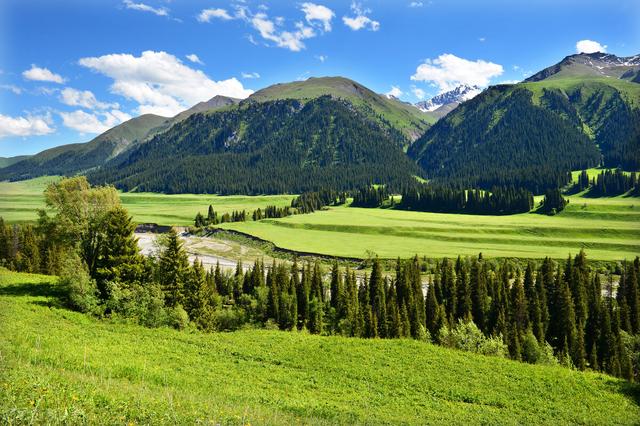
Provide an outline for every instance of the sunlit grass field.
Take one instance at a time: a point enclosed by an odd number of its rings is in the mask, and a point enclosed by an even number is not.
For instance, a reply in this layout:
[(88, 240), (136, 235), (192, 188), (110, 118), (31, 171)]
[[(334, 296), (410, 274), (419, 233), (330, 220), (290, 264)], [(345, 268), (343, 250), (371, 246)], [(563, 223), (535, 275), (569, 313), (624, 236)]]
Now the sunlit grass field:
[(560, 367), (533, 366), (512, 361), (459, 352), (411, 340), (370, 340), (317, 336), (279, 331), (253, 330), (215, 334), (147, 328), (95, 319), (64, 309), (58, 301), (59, 290), (51, 277), (0, 271), (0, 424), (11, 424), (307, 424), (637, 424), (640, 414), (638, 387), (604, 375), (576, 372)]
[[(294, 195), (247, 196), (224, 196), (193, 194), (185, 194), (171, 195), (152, 193), (120, 193), (121, 200), (138, 223), (155, 223), (165, 225), (187, 226), (192, 225), (196, 214), (200, 212), (206, 215), (208, 206), (212, 204), (217, 212), (221, 214), (228, 212), (245, 210), (250, 211), (270, 205), (283, 206), (290, 205)], [(42, 193), (49, 182), (59, 179), (55, 177), (43, 177), (25, 181), (13, 182), (0, 182), (0, 216), (10, 222), (23, 222), (37, 219), (36, 209), (44, 208), (44, 199)]]
[[(433, 257), (482, 254), (492, 257), (541, 258), (548, 256), (561, 259), (584, 248), (590, 259), (606, 261), (631, 259), (640, 254), (640, 197), (612, 197), (590, 198), (577, 195), (569, 196), (570, 203), (560, 215), (548, 216), (532, 213), (504, 216), (491, 216), (413, 212), (384, 209), (366, 209), (346, 207), (332, 207), (325, 211), (279, 219), (223, 224), (224, 228), (241, 231), (272, 242), (280, 247), (300, 251), (348, 257), (367, 258), (372, 252), (387, 258), (408, 257), (415, 254)], [(293, 195), (261, 196), (223, 196), (186, 194), (172, 195), (149, 193), (121, 193), (122, 201), (137, 222), (167, 225), (191, 225), (197, 211), (205, 214), (209, 203), (220, 213), (246, 209), (250, 211), (270, 205), (286, 206), (290, 204)], [(22, 222), (36, 219), (36, 209), (44, 206), (42, 193), (47, 183), (56, 178), (48, 177), (13, 183), (0, 182), (0, 215), (8, 222)]]
[(548, 256), (561, 259), (584, 248), (589, 258), (596, 260), (614, 260), (631, 259), (640, 254), (640, 199), (619, 197), (607, 198), (586, 198), (570, 196), (570, 203), (564, 212), (553, 217), (532, 213), (504, 216), (491, 216), (413, 212), (384, 209), (367, 209), (347, 207), (336, 207), (312, 214), (254, 222), (224, 224), (223, 227), (240, 231), (271, 241), (281, 247), (300, 251), (363, 258), (374, 252), (383, 257), (407, 257), (415, 254), (433, 257), (482, 254), (492, 257), (542, 258)]

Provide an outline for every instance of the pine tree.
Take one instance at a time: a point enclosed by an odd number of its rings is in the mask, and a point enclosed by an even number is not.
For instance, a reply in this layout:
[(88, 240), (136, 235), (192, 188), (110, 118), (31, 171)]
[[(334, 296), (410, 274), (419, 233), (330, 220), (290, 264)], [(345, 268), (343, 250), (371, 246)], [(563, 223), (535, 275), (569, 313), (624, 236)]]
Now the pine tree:
[(396, 338), (401, 337), (401, 329), (400, 312), (397, 301), (397, 297), (395, 287), (395, 283), (393, 282), (388, 286), (386, 298), (387, 306), (387, 318), (388, 332), (387, 337), (392, 338)]
[(510, 303), (511, 309), (511, 320), (519, 336), (528, 330), (530, 325), (529, 320), (529, 312), (528, 305), (520, 272), (519, 272), (512, 286)]
[(157, 279), (165, 295), (166, 305), (171, 306), (184, 305), (184, 288), (186, 279), (189, 272), (189, 263), (187, 255), (183, 247), (175, 230), (172, 228), (167, 234), (165, 239), (162, 244), (158, 265)]
[(383, 338), (387, 336), (387, 312), (385, 288), (383, 281), (381, 265), (378, 257), (376, 257), (373, 262), (372, 272), (369, 281), (369, 296), (371, 304), (371, 308), (374, 319), (377, 326), (376, 335)]
[(537, 288), (533, 278), (534, 269), (532, 263), (528, 263), (525, 273), (523, 285), (526, 299), (528, 302), (529, 316), (529, 320), (534, 334), (539, 343), (544, 343), (544, 325), (542, 320), (540, 298), (537, 292)]
[(457, 304), (456, 309), (455, 318), (456, 320), (461, 319), (466, 322), (470, 321), (472, 317), (471, 313), (472, 307), (470, 286), (469, 285), (468, 271), (467, 266), (462, 260), (460, 256), (458, 256), (455, 267), (456, 279)]
[(486, 334), (488, 331), (487, 325), (488, 321), (488, 294), (486, 278), (486, 272), (484, 268), (484, 263), (480, 258), (474, 260), (471, 266), (471, 272), (470, 283), (472, 295), (472, 314), (474, 323)]

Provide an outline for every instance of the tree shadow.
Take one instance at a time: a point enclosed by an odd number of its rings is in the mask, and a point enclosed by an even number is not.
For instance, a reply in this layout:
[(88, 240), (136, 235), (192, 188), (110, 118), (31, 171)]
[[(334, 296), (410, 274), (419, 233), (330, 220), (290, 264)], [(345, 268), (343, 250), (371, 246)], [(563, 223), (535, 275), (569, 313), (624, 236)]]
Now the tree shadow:
[(627, 381), (623, 381), (616, 386), (618, 392), (624, 395), (631, 400), (638, 406), (640, 406), (640, 384), (636, 383), (632, 383)]
[(63, 297), (64, 293), (60, 287), (52, 285), (48, 283), (22, 283), (20, 284), (15, 284), (0, 286), (0, 296), (15, 296), (17, 297), (26, 296), (39, 297), (37, 296), (59, 298)]

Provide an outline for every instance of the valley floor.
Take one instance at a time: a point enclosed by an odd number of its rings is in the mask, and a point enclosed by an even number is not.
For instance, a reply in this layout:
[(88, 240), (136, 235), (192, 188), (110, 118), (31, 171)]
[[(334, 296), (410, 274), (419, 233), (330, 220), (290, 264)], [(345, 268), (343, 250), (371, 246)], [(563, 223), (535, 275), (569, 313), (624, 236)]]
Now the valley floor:
[(51, 277), (0, 271), (0, 353), (0, 422), (5, 424), (22, 423), (179, 424), (192, 423), (233, 424), (431, 424), (435, 423), (550, 424), (636, 424), (640, 416), (640, 395), (638, 387), (605, 375), (575, 372), (561, 367), (533, 366), (512, 361), (454, 351), (411, 340), (373, 340), (314, 336), (300, 333), (260, 330), (208, 334), (192, 331), (153, 329), (95, 319), (64, 309), (58, 300), (59, 290)]
[[(584, 248), (590, 260), (610, 261), (631, 260), (640, 253), (640, 199), (636, 197), (613, 197), (591, 198), (578, 194), (567, 197), (571, 201), (564, 211), (555, 217), (529, 213), (504, 216), (492, 216), (415, 212), (386, 209), (366, 209), (341, 206), (314, 213), (283, 218), (222, 224), (222, 228), (243, 232), (271, 242), (283, 249), (343, 257), (368, 258), (374, 253), (384, 258), (409, 257), (416, 254), (433, 258), (483, 254), (490, 257), (541, 258), (548, 256), (562, 260)], [(263, 196), (221, 196), (188, 194), (174, 195), (139, 193), (121, 193), (122, 201), (137, 223), (153, 222), (163, 225), (191, 225), (197, 212), (205, 213), (210, 203), (219, 214), (236, 210), (251, 211), (271, 205), (281, 206), (290, 205), (292, 195)], [(54, 177), (45, 177), (21, 182), (0, 182), (0, 216), (8, 222), (34, 221), (37, 217), (36, 209), (44, 207), (43, 189)], [(254, 247), (208, 238), (192, 245), (191, 254), (215, 262), (214, 258), (233, 261), (240, 259), (249, 263), (258, 258), (269, 258), (269, 253), (262, 253)]]

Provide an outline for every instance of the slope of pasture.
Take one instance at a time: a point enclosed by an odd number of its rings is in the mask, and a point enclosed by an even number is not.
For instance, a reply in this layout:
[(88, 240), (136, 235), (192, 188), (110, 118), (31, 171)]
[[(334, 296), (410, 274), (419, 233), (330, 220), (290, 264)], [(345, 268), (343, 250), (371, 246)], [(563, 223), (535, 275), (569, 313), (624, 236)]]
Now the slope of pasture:
[(631, 259), (640, 253), (640, 199), (619, 197), (609, 198), (583, 198), (574, 196), (565, 211), (554, 217), (532, 213), (504, 216), (491, 216), (413, 212), (382, 209), (370, 209), (339, 207), (312, 214), (255, 222), (223, 224), (223, 227), (247, 233), (272, 242), (280, 247), (301, 251), (350, 257), (366, 257), (372, 252), (384, 257), (407, 257), (415, 254), (433, 257), (482, 254), (493, 257), (541, 258), (547, 256), (565, 259), (569, 253), (575, 254), (583, 247), (590, 259), (605, 260)]
[(0, 353), (0, 424), (445, 424), (635, 424), (640, 417), (638, 386), (608, 376), (577, 372), (560, 367), (533, 366), (517, 362), (455, 351), (412, 340), (373, 340), (316, 336), (291, 332), (256, 330), (212, 334), (142, 327), (97, 320), (59, 306), (59, 289), (50, 277), (0, 271)]
[[(195, 215), (199, 212), (206, 215), (208, 206), (211, 203), (219, 214), (236, 210), (246, 210), (250, 212), (257, 208), (263, 208), (269, 205), (283, 206), (290, 205), (293, 195), (245, 196), (224, 196), (193, 194), (170, 195), (154, 193), (120, 193), (121, 201), (138, 223), (157, 223), (163, 225), (172, 225), (183, 226), (192, 225)], [(47, 184), (59, 178), (55, 177), (43, 177), (24, 181), (12, 182), (0, 182), (0, 216), (9, 222), (20, 222), (37, 220), (37, 209), (44, 208), (43, 192)]]

